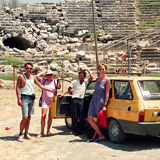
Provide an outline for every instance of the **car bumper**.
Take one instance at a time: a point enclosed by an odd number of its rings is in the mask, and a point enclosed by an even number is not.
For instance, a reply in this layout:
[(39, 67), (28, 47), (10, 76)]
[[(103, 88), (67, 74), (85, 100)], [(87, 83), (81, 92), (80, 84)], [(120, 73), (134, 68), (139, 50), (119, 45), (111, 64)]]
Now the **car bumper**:
[(125, 133), (136, 134), (141, 135), (145, 135), (160, 136), (160, 122), (133, 122), (129, 121), (119, 120), (119, 122), (124, 132)]

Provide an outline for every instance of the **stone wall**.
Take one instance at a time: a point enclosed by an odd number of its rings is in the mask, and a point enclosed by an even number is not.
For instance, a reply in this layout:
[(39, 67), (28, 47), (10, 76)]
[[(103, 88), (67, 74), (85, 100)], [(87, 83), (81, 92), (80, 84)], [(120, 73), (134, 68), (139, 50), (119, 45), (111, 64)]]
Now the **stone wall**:
[[(29, 5), (25, 7), (13, 9), (13, 10), (0, 11), (0, 31), (5, 30), (5, 33), (14, 32), (12, 31), (18, 32), (22, 32), (23, 28), (23, 23), (24, 21), (26, 26), (30, 24), (26, 22), (29, 20), (37, 25), (41, 23), (46, 23), (50, 26), (50, 30), (54, 31), (59, 32), (63, 35), (76, 35), (74, 34), (81, 30), (86, 30), (93, 31), (92, 16), (92, 7), (91, 0), (87, 0), (85, 1), (81, 0), (77, 0), (69, 1), (66, 0), (59, 3), (46, 3)], [(135, 6), (135, 0), (95, 0), (95, 9), (96, 27), (97, 31), (102, 29), (105, 33), (112, 34), (113, 39), (122, 37), (131, 34), (135, 32), (143, 31), (147, 32), (155, 30), (160, 29), (160, 21), (159, 23), (160, 9), (159, 0), (138, 0), (138, 5)], [(62, 25), (56, 25), (60, 23)]]
[[(80, 0), (66, 1), (68, 0), (57, 3), (47, 3), (28, 5), (24, 7), (15, 8), (15, 9), (4, 8), (4, 10), (0, 10), (0, 44), (3, 48), (0, 52), (0, 60), (3, 60), (3, 55), (12, 55), (35, 63), (41, 61), (46, 60), (51, 61), (57, 59), (62, 59), (66, 55), (71, 55), (76, 58), (78, 50), (84, 50), (88, 52), (84, 55), (88, 58), (91, 58), (87, 65), (95, 68), (95, 47), (93, 42), (92, 44), (92, 39), (85, 33), (93, 32), (92, 5), (90, 0)], [(160, 18), (160, 9), (159, 0), (136, 0), (140, 4), (135, 6), (135, 0), (99, 0), (95, 0), (95, 13), (96, 29), (98, 32), (98, 45), (110, 44), (109, 42), (114, 43), (116, 38), (119, 42), (119, 38), (124, 38), (124, 44), (126, 45), (125, 36), (135, 33), (146, 34), (160, 29), (159, 16)], [(143, 50), (137, 51), (137, 47), (132, 53), (132, 58), (133, 68), (137, 67), (136, 70), (141, 67), (143, 62), (140, 62), (146, 60), (151, 62), (159, 60), (159, 43), (156, 43), (158, 49), (150, 51)], [(105, 60), (101, 55), (105, 53), (106, 60), (105, 63), (110, 64), (113, 72), (117, 65), (117, 59), (121, 59), (126, 52), (126, 46), (123, 53), (120, 57), (110, 53), (99, 50), (99, 57), (101, 57), (100, 61)], [(160, 40), (159, 31), (156, 34), (146, 38), (152, 38), (153, 43)], [(124, 62), (124, 65), (127, 69), (127, 62)], [(141, 43), (142, 38), (136, 43)], [(120, 64), (121, 66), (121, 60), (119, 60)], [(1, 61), (0, 64), (4, 65)], [(137, 54), (139, 58), (137, 60)]]
[(139, 32), (145, 34), (149, 32), (153, 32), (153, 30), (159, 30), (160, 28), (160, 1), (158, 0), (139, 0), (139, 5), (138, 3), (136, 14), (138, 14), (139, 20), (139, 27), (138, 25)]

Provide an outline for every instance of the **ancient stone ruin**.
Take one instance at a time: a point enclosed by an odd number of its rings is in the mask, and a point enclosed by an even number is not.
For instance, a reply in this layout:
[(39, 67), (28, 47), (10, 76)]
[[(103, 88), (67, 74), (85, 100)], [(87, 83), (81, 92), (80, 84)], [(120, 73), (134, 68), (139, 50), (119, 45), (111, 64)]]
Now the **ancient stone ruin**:
[[(92, 5), (91, 0), (77, 0), (69, 1), (65, 0), (58, 3), (44, 3), (24, 6), (12, 9), (7, 7), (0, 11), (0, 46), (3, 48), (0, 51), (0, 59), (3, 60), (4, 55), (12, 55), (34, 63), (35, 65), (34, 69), (35, 73), (46, 68), (45, 64), (52, 62), (49, 67), (60, 75), (62, 74), (62, 68), (64, 66), (65, 76), (76, 75), (78, 68), (88, 67), (95, 72), (96, 61), (95, 54), (95, 48), (93, 34), (93, 26)], [(96, 29), (97, 33), (99, 61), (109, 64), (109, 73), (122, 71), (126, 72), (128, 69), (128, 61), (129, 55), (125, 53), (131, 53), (131, 72), (159, 72), (160, 46), (160, 7), (159, 0), (94, 0)], [(5, 63), (1, 60), (0, 65), (1, 74), (5, 74), (12, 71), (12, 66), (6, 67)], [(70, 55), (74, 58), (72, 60), (68, 60), (63, 57)], [(62, 65), (58, 65), (54, 60), (62, 60)], [(17, 71), (18, 73), (24, 71), (20, 67)], [(125, 59), (121, 58), (126, 55)], [(144, 66), (146, 66), (144, 71)]]

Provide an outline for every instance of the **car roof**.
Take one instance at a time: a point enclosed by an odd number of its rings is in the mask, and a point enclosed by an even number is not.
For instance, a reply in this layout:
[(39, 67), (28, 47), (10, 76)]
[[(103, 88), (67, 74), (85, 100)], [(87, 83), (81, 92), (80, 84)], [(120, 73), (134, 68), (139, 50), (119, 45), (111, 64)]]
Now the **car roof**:
[(111, 80), (124, 80), (128, 81), (128, 80), (132, 81), (145, 80), (160, 80), (160, 77), (149, 77), (143, 76), (145, 77), (141, 76), (142, 77), (138, 76), (133, 76), (129, 77), (125, 76), (120, 76), (118, 77), (107, 77)]

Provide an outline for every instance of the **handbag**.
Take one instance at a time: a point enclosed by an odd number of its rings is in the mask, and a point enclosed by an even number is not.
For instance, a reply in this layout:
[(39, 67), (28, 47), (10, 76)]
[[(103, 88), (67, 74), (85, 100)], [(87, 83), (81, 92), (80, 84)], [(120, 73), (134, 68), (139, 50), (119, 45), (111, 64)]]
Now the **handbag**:
[[(41, 96), (39, 100), (39, 107), (42, 107), (42, 99), (43, 89), (41, 95)], [(44, 85), (46, 80), (45, 78), (43, 85)]]
[(42, 94), (39, 100), (39, 107), (42, 107)]
[(30, 96), (32, 100), (35, 100), (36, 96), (35, 97), (35, 93), (34, 93)]
[(57, 85), (54, 79), (55, 90), (56, 88), (55, 97), (57, 94), (58, 82), (57, 80)]

